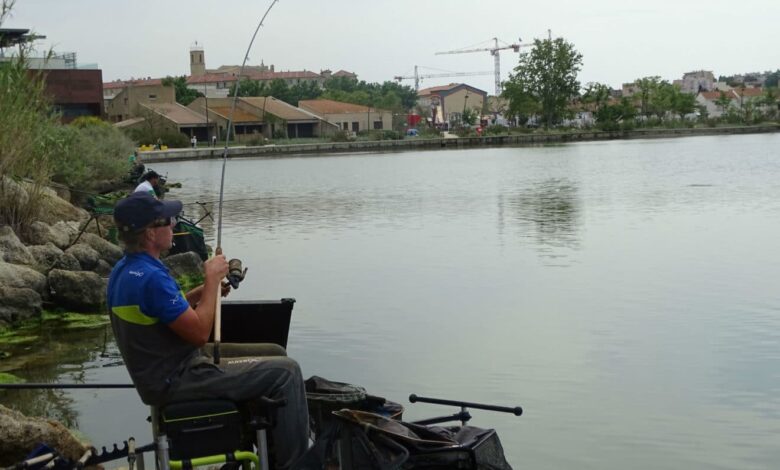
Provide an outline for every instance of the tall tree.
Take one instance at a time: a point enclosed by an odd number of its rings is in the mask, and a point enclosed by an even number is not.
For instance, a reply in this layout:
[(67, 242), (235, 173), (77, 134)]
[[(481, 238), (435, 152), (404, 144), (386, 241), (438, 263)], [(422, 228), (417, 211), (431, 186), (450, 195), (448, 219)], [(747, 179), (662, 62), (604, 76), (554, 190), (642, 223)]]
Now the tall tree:
[(687, 115), (696, 111), (696, 95), (684, 92), (677, 86), (673, 84), (671, 95), (671, 111), (677, 114), (681, 120)]
[(638, 79), (635, 81), (636, 85), (639, 90), (638, 95), (640, 102), (640, 111), (643, 116), (648, 117), (652, 112), (650, 108), (650, 101), (652, 96), (658, 89), (662, 79), (658, 76), (651, 76)]
[(561, 38), (556, 39), (536, 40), (530, 53), (521, 54), (519, 64), (509, 79), (503, 95), (511, 101), (516, 99), (522, 103), (522, 109), (527, 110), (531, 108), (531, 100), (536, 102), (546, 128), (561, 121), (564, 116), (569, 102), (578, 95), (580, 87), (577, 76), (582, 64), (582, 55), (575, 49), (573, 44)]

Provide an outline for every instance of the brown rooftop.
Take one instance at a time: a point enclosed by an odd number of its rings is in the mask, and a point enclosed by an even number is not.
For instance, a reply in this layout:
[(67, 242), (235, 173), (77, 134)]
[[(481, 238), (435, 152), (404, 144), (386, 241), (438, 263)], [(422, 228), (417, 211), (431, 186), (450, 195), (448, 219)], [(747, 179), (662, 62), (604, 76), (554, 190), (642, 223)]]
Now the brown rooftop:
[(326, 99), (316, 99), (314, 100), (303, 100), (299, 101), (298, 106), (309, 110), (318, 114), (340, 114), (365, 113), (371, 111), (379, 112), (384, 111), (377, 108), (371, 108), (367, 106), (349, 103)]
[(179, 125), (205, 125), (206, 121), (206, 117), (202, 114), (196, 112), (178, 103), (143, 103), (142, 106), (152, 110)]

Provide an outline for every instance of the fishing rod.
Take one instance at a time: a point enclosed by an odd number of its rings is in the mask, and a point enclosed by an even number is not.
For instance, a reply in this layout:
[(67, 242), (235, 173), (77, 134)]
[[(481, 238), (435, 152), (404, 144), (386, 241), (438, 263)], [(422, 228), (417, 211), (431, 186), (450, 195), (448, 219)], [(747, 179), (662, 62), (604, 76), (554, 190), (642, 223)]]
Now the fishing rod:
[(11, 383), (7, 384), (0, 384), (0, 390), (5, 389), (128, 389), (135, 388), (134, 384), (116, 383), (86, 384), (73, 383), (69, 384), (45, 383)]
[[(215, 255), (222, 254), (221, 236), (222, 232), (224, 188), (224, 184), (227, 156), (233, 121), (234, 114), (238, 98), (241, 78), (252, 47), (260, 29), (263, 25), (267, 16), (273, 7), (279, 0), (272, 0), (257, 26), (247, 48), (239, 73), (237, 77), (227, 127), (227, 132), (222, 157), (222, 164), (220, 186), (217, 225), (217, 241), (215, 251)], [(219, 282), (216, 291), (216, 299), (214, 323), (214, 346), (213, 355), (215, 364), (220, 364), (220, 354), (219, 350), (221, 339), (221, 296), (222, 286)]]

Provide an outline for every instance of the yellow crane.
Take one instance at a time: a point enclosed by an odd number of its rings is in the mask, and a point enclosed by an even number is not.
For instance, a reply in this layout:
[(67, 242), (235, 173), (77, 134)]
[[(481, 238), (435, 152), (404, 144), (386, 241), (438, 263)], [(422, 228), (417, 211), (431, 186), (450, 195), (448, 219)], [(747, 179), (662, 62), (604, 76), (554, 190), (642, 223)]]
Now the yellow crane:
[(498, 38), (491, 38), (494, 43), (493, 47), (469, 49), (464, 49), (448, 51), (436, 52), (435, 55), (456, 54), (488, 51), (494, 58), (495, 91), (496, 96), (500, 95), (501, 91), (500, 58), (499, 51), (504, 50), (511, 49), (515, 52), (519, 52), (520, 48), (530, 46), (533, 44), (520, 44), (521, 39), (518, 38), (518, 43), (510, 44), (503, 46), (499, 45), (499, 41)]

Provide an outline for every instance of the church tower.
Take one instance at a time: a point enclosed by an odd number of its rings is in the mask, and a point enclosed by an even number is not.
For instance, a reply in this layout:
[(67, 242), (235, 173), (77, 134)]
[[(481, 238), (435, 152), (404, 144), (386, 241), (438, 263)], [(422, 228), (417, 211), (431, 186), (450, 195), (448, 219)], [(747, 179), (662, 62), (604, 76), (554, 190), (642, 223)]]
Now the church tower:
[(205, 75), (206, 71), (203, 46), (196, 43), (190, 47), (190, 70), (192, 76), (200, 76)]

